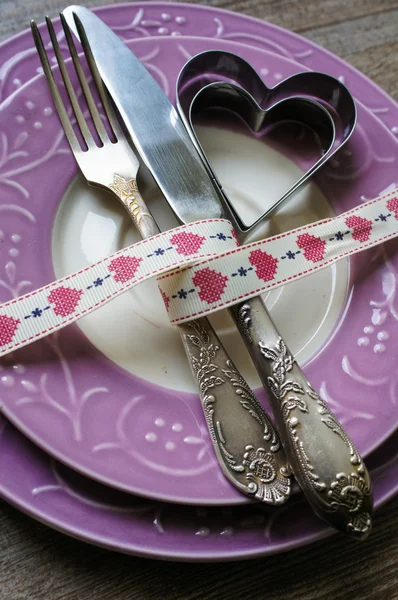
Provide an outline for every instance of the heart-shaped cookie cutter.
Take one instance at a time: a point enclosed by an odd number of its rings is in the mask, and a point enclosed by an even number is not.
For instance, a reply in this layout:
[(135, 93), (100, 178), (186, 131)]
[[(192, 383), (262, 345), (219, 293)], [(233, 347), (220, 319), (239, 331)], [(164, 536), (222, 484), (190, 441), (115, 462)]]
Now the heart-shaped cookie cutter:
[[(224, 51), (210, 50), (196, 55), (187, 62), (181, 71), (177, 80), (176, 93), (177, 109), (211, 177), (218, 188), (228, 208), (241, 232), (246, 233), (267, 217), (283, 202), (309, 180), (311, 176), (325, 164), (348, 141), (355, 127), (357, 116), (355, 102), (350, 92), (338, 79), (323, 73), (309, 71), (295, 74), (281, 81), (272, 88), (268, 88), (253, 67), (238, 55)], [(317, 135), (321, 150), (319, 159), (270, 207), (260, 217), (250, 224), (244, 223), (226, 194), (203, 149), (194, 129), (193, 120), (197, 114), (208, 108), (221, 108), (233, 112), (242, 119), (257, 137), (263, 136), (269, 127), (285, 120), (298, 122), (312, 129)]]

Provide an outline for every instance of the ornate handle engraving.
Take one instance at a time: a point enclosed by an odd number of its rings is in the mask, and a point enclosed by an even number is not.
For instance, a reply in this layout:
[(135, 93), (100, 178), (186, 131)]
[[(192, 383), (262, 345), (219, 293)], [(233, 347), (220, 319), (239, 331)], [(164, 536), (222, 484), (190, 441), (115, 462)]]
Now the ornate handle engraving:
[(126, 209), (143, 239), (146, 239), (161, 232), (145, 203), (139, 191), (136, 179), (132, 178), (127, 180), (119, 175), (115, 174), (113, 183), (108, 186), (111, 191), (116, 195)]
[[(268, 504), (278, 505), (286, 501), (290, 494), (290, 482), (288, 465), (285, 453), (278, 436), (269, 418), (243, 378), (235, 367), (207, 319), (203, 318), (199, 320), (178, 326), (191, 369), (198, 384), (201, 401), (214, 449), (223, 472), (230, 482), (242, 492)], [(124, 205), (144, 240), (160, 232), (140, 193), (135, 179), (125, 179), (118, 175), (114, 175), (114, 181), (108, 187)]]
[(371, 530), (371, 516), (373, 505), (372, 489), (369, 475), (359, 453), (339, 422), (308, 382), (277, 331), (260, 297), (237, 306), (231, 311), (264, 385), (268, 392), (274, 414), (291, 466), (299, 484), (315, 512), (337, 529), (364, 540)]
[(278, 436), (272, 424), (255, 396), (228, 356), (207, 319), (201, 319), (179, 326), (180, 330), (193, 373), (197, 379), (203, 408), (215, 451), (225, 475), (243, 492), (269, 504), (281, 504), (288, 498), (290, 491), (290, 482), (285, 455)]

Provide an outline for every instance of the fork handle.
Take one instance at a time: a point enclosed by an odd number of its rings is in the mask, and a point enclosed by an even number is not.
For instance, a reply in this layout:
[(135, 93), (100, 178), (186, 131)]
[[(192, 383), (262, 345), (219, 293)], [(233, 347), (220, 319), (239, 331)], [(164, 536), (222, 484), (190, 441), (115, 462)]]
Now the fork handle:
[(334, 527), (363, 540), (370, 533), (373, 501), (369, 474), (357, 450), (340, 423), (307, 380), (303, 372), (292, 356), (276, 328), (260, 296), (242, 304), (234, 306), (231, 313), (244, 340), (264, 386), (267, 391), (275, 418), (287, 455), (295, 476), (309, 502), (316, 513)]
[[(290, 474), (286, 456), (278, 435), (267, 414), (230, 358), (207, 318), (202, 318), (178, 326), (186, 354), (197, 385), (206, 421), (217, 458), (225, 476), (237, 489), (251, 497), (272, 505), (279, 505), (286, 501), (290, 494)], [(120, 176), (118, 176), (118, 186), (109, 186), (125, 207), (143, 239), (151, 237), (159, 233), (159, 229), (140, 193), (135, 179), (125, 180), (125, 184), (120, 185)]]

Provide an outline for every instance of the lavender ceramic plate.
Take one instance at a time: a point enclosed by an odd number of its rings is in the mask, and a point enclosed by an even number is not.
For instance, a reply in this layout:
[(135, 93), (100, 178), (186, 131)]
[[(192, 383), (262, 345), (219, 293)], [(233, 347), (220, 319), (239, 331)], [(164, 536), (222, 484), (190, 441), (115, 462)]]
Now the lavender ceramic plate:
[[(4, 498), (32, 516), (70, 535), (117, 550), (154, 557), (193, 560), (227, 560), (275, 553), (314, 541), (329, 533), (312, 514), (298, 520), (294, 501), (288, 504), (289, 511), (283, 515), (282, 509), (268, 514), (258, 508), (208, 509), (180, 509), (173, 517), (174, 507), (141, 501), (117, 493), (78, 476), (54, 462), (3, 419), (1, 426), (0, 447), (2, 462), (0, 492)], [(348, 85), (355, 84), (356, 96), (367, 103), (380, 120), (393, 131), (397, 121), (396, 103), (370, 81), (323, 49), (296, 35), (256, 19), (207, 7), (168, 3), (149, 3), (145, 2), (98, 8), (98, 15), (127, 37), (158, 35), (161, 25), (167, 20), (169, 33), (204, 34), (210, 37), (230, 37), (253, 45), (272, 49), (277, 54), (294, 58), (305, 65), (315, 68), (319, 65), (334, 75), (348, 78)], [(0, 46), (0, 88), (3, 101), (18, 87), (32, 77), (37, 64), (29, 32), (25, 31)], [(371, 468), (380, 458), (380, 466), (372, 471), (377, 507), (398, 491), (396, 435), (391, 438), (391, 448), (384, 444), (367, 462)]]
[[(205, 507), (179, 506), (143, 499), (116, 491), (85, 478), (56, 462), (30, 442), (12, 426), (0, 417), (0, 453), (2, 468), (0, 483), (0, 495), (24, 512), (58, 530), (83, 540), (114, 550), (155, 558), (174, 560), (198, 561), (233, 560), (268, 555), (305, 545), (331, 534), (330, 530), (316, 518), (300, 493), (285, 505), (273, 510), (259, 504), (240, 507)], [(397, 435), (395, 434), (370, 457), (368, 462), (374, 487), (376, 508), (398, 491), (398, 474)]]
[[(141, 285), (137, 292), (130, 293), (79, 322), (85, 336), (75, 327), (5, 358), (0, 379), (4, 414), (34, 441), (58, 459), (77, 470), (114, 487), (154, 498), (197, 504), (230, 504), (245, 501), (221, 476), (213, 455), (201, 410), (175, 331), (168, 324), (154, 287)], [(0, 114), (4, 158), (0, 178), (6, 192), (2, 207), (3, 255), (4, 265), (1, 280), (1, 301), (44, 284), (57, 277), (82, 267), (137, 239), (120, 208), (105, 196), (86, 188), (79, 177), (55, 114), (44, 79), (40, 76), (3, 102)], [(312, 292), (308, 297), (308, 278), (270, 294), (267, 300), (273, 314), (294, 353), (305, 363), (307, 375), (334, 409), (365, 456), (383, 441), (396, 426), (395, 391), (396, 356), (389, 350), (397, 325), (394, 302), (395, 270), (391, 247), (368, 252), (350, 265), (345, 262), (310, 279)], [(341, 162), (333, 161), (317, 179), (284, 208), (264, 231), (277, 232), (348, 209), (366, 197), (372, 197), (394, 184), (397, 141), (370, 111), (359, 105), (359, 124)], [(242, 134), (221, 131), (216, 137), (206, 128), (200, 130), (205, 148), (231, 197), (247, 210), (259, 210), (265, 198), (278, 193), (278, 188), (270, 187), (263, 165), (268, 163), (273, 174), (272, 183), (287, 187), (298, 175), (299, 169), (289, 158)], [(263, 74), (267, 85), (302, 69), (296, 62), (261, 50), (222, 40), (166, 38), (138, 39), (129, 43), (173, 100), (174, 80), (187, 57), (211, 47), (237, 50)], [(222, 314), (215, 320), (233, 357), (255, 388), (258, 381), (246, 362), (234, 328)], [(160, 223), (168, 227), (174, 223), (148, 179), (142, 187)], [(255, 165), (248, 189), (244, 179)], [(371, 271), (362, 268), (372, 263)]]

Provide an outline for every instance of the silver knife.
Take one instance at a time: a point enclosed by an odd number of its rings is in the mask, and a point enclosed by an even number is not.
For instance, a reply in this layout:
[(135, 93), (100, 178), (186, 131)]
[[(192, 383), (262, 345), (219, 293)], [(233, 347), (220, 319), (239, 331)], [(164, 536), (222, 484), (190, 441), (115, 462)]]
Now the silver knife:
[[(329, 408), (311, 386), (278, 332), (260, 296), (232, 308), (231, 312), (270, 399), (275, 418), (294, 474), (309, 502), (316, 513), (334, 527), (363, 540), (370, 532), (373, 503), (371, 480), (363, 461), (351, 440)], [(143, 65), (120, 39), (97, 17), (89, 10), (79, 6), (70, 6), (63, 12), (70, 27), (79, 31), (82, 44), (89, 44), (101, 76), (141, 157), (179, 220), (186, 224), (204, 216), (217, 218), (225, 215), (220, 194), (214, 185), (181, 119), (163, 91)]]

